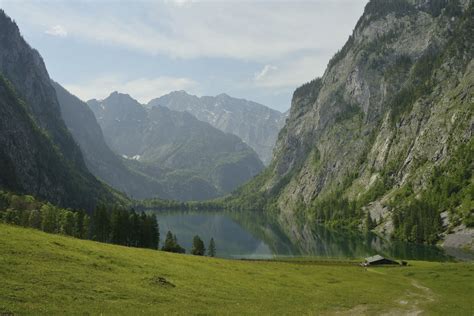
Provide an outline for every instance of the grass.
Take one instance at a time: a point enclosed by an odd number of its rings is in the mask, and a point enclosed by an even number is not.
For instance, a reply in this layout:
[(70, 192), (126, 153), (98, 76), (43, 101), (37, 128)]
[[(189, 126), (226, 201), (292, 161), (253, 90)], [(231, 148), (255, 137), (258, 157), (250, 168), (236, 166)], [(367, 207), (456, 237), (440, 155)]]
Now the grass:
[(378, 314), (385, 312), (394, 314), (409, 313), (472, 315), (474, 310), (474, 265), (470, 263), (450, 263), (410, 262), (410, 267), (381, 267), (365, 269), (351, 262), (338, 261), (333, 263), (302, 260), (274, 261), (250, 261), (217, 259), (174, 254), (151, 250), (130, 248), (48, 234), (34, 230), (0, 224), (0, 314), (103, 314), (107, 315), (164, 314), (318, 314)]

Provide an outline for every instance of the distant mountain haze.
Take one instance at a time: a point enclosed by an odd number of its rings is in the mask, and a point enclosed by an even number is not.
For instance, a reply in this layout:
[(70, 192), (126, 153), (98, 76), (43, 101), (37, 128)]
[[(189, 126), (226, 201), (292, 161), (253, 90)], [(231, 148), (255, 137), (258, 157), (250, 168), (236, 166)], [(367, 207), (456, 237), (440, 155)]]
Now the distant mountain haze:
[(104, 181), (113, 187), (125, 193), (134, 198), (147, 198), (154, 197), (169, 198), (162, 184), (157, 180), (151, 177), (132, 170), (126, 165), (126, 160), (111, 150), (105, 141), (101, 128), (97, 122), (94, 114), (85, 102), (82, 101), (70, 93), (56, 82), (52, 82), (56, 92), (60, 106), (62, 116), (69, 130), (80, 147), (83, 153), (87, 167), (95, 176)]
[(234, 98), (225, 94), (220, 94), (216, 96), (205, 96), (199, 97), (189, 94), (184, 91), (176, 91), (152, 100), (147, 104), (149, 107), (160, 106), (165, 106), (172, 110), (189, 112), (200, 120), (208, 123), (222, 131), (239, 136), (242, 140), (255, 150), (261, 159), (265, 164), (269, 163), (272, 157), (272, 152), (279, 132), (285, 122), (286, 114), (279, 112), (261, 104), (243, 99)]
[(221, 131), (187, 113), (174, 111), (162, 106), (147, 108), (127, 94), (115, 92), (102, 101), (92, 100), (87, 102), (90, 108), (94, 113), (105, 137), (105, 141), (115, 152), (124, 157), (129, 168), (158, 179), (163, 183), (169, 196), (179, 200), (199, 200), (211, 198), (230, 192), (253, 177), (263, 169), (263, 165), (255, 152), (238, 137)]

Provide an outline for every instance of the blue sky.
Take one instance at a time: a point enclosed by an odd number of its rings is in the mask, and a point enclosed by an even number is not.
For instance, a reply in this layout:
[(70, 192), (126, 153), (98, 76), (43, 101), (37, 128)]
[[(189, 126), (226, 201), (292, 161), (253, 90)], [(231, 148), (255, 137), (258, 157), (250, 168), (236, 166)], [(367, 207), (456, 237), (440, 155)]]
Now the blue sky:
[(113, 91), (128, 93), (143, 103), (175, 90), (184, 90), (197, 95), (214, 95), (226, 93), (232, 96), (256, 101), (281, 111), (287, 110), (290, 106), (291, 95), (295, 88), (308, 81), (322, 75), (330, 58), (345, 42), (363, 11), (366, 0), (262, 1), (199, 1), (183, 0), (143, 1), (73, 1), (42, 1), (0, 0), (0, 7), (17, 22), (24, 37), (43, 57), (51, 77), (83, 100), (105, 97)]

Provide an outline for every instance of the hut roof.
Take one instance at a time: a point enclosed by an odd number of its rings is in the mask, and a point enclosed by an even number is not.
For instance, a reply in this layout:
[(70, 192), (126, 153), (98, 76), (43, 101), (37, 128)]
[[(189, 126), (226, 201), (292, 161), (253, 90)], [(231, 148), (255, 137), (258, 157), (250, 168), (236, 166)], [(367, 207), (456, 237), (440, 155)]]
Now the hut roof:
[(369, 257), (365, 258), (366, 262), (370, 263), (373, 262), (374, 262), (385, 259), (385, 258), (380, 255), (376, 255)]

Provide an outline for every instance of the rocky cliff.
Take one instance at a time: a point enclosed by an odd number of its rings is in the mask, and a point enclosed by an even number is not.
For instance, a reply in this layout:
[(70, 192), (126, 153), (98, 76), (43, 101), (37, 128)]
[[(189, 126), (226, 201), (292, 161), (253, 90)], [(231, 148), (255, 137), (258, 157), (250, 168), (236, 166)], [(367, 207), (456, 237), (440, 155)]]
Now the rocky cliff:
[(164, 106), (176, 111), (189, 112), (200, 120), (208, 123), (224, 132), (233, 134), (239, 137), (246, 143), (256, 151), (260, 158), (266, 165), (270, 162), (278, 133), (285, 123), (286, 115), (282, 113), (255, 102), (231, 97), (225, 94), (221, 94), (217, 96), (207, 96), (199, 97), (187, 94), (185, 91), (176, 91), (156, 99), (151, 100), (148, 104), (150, 107), (159, 105)]
[(249, 185), (241, 189), (240, 203), (277, 210), (281, 220), (290, 226), (295, 217), (304, 216), (307, 220), (352, 226), (374, 228), (383, 233), (412, 241), (432, 242), (456, 227), (472, 226), (474, 222), (472, 171), (474, 119), (473, 5), (471, 1), (373, 0), (367, 4), (364, 13), (344, 47), (332, 58), (323, 76), (298, 88), (294, 93), (289, 118), (279, 135), (271, 166)]
[(24, 41), (16, 24), (0, 9), (0, 71), (1, 81), (0, 92), (0, 156), (0, 188), (34, 195), (62, 206), (90, 209), (100, 200), (114, 200), (113, 193), (88, 172), (79, 148), (68, 131), (62, 119), (57, 98), (41, 56)]

